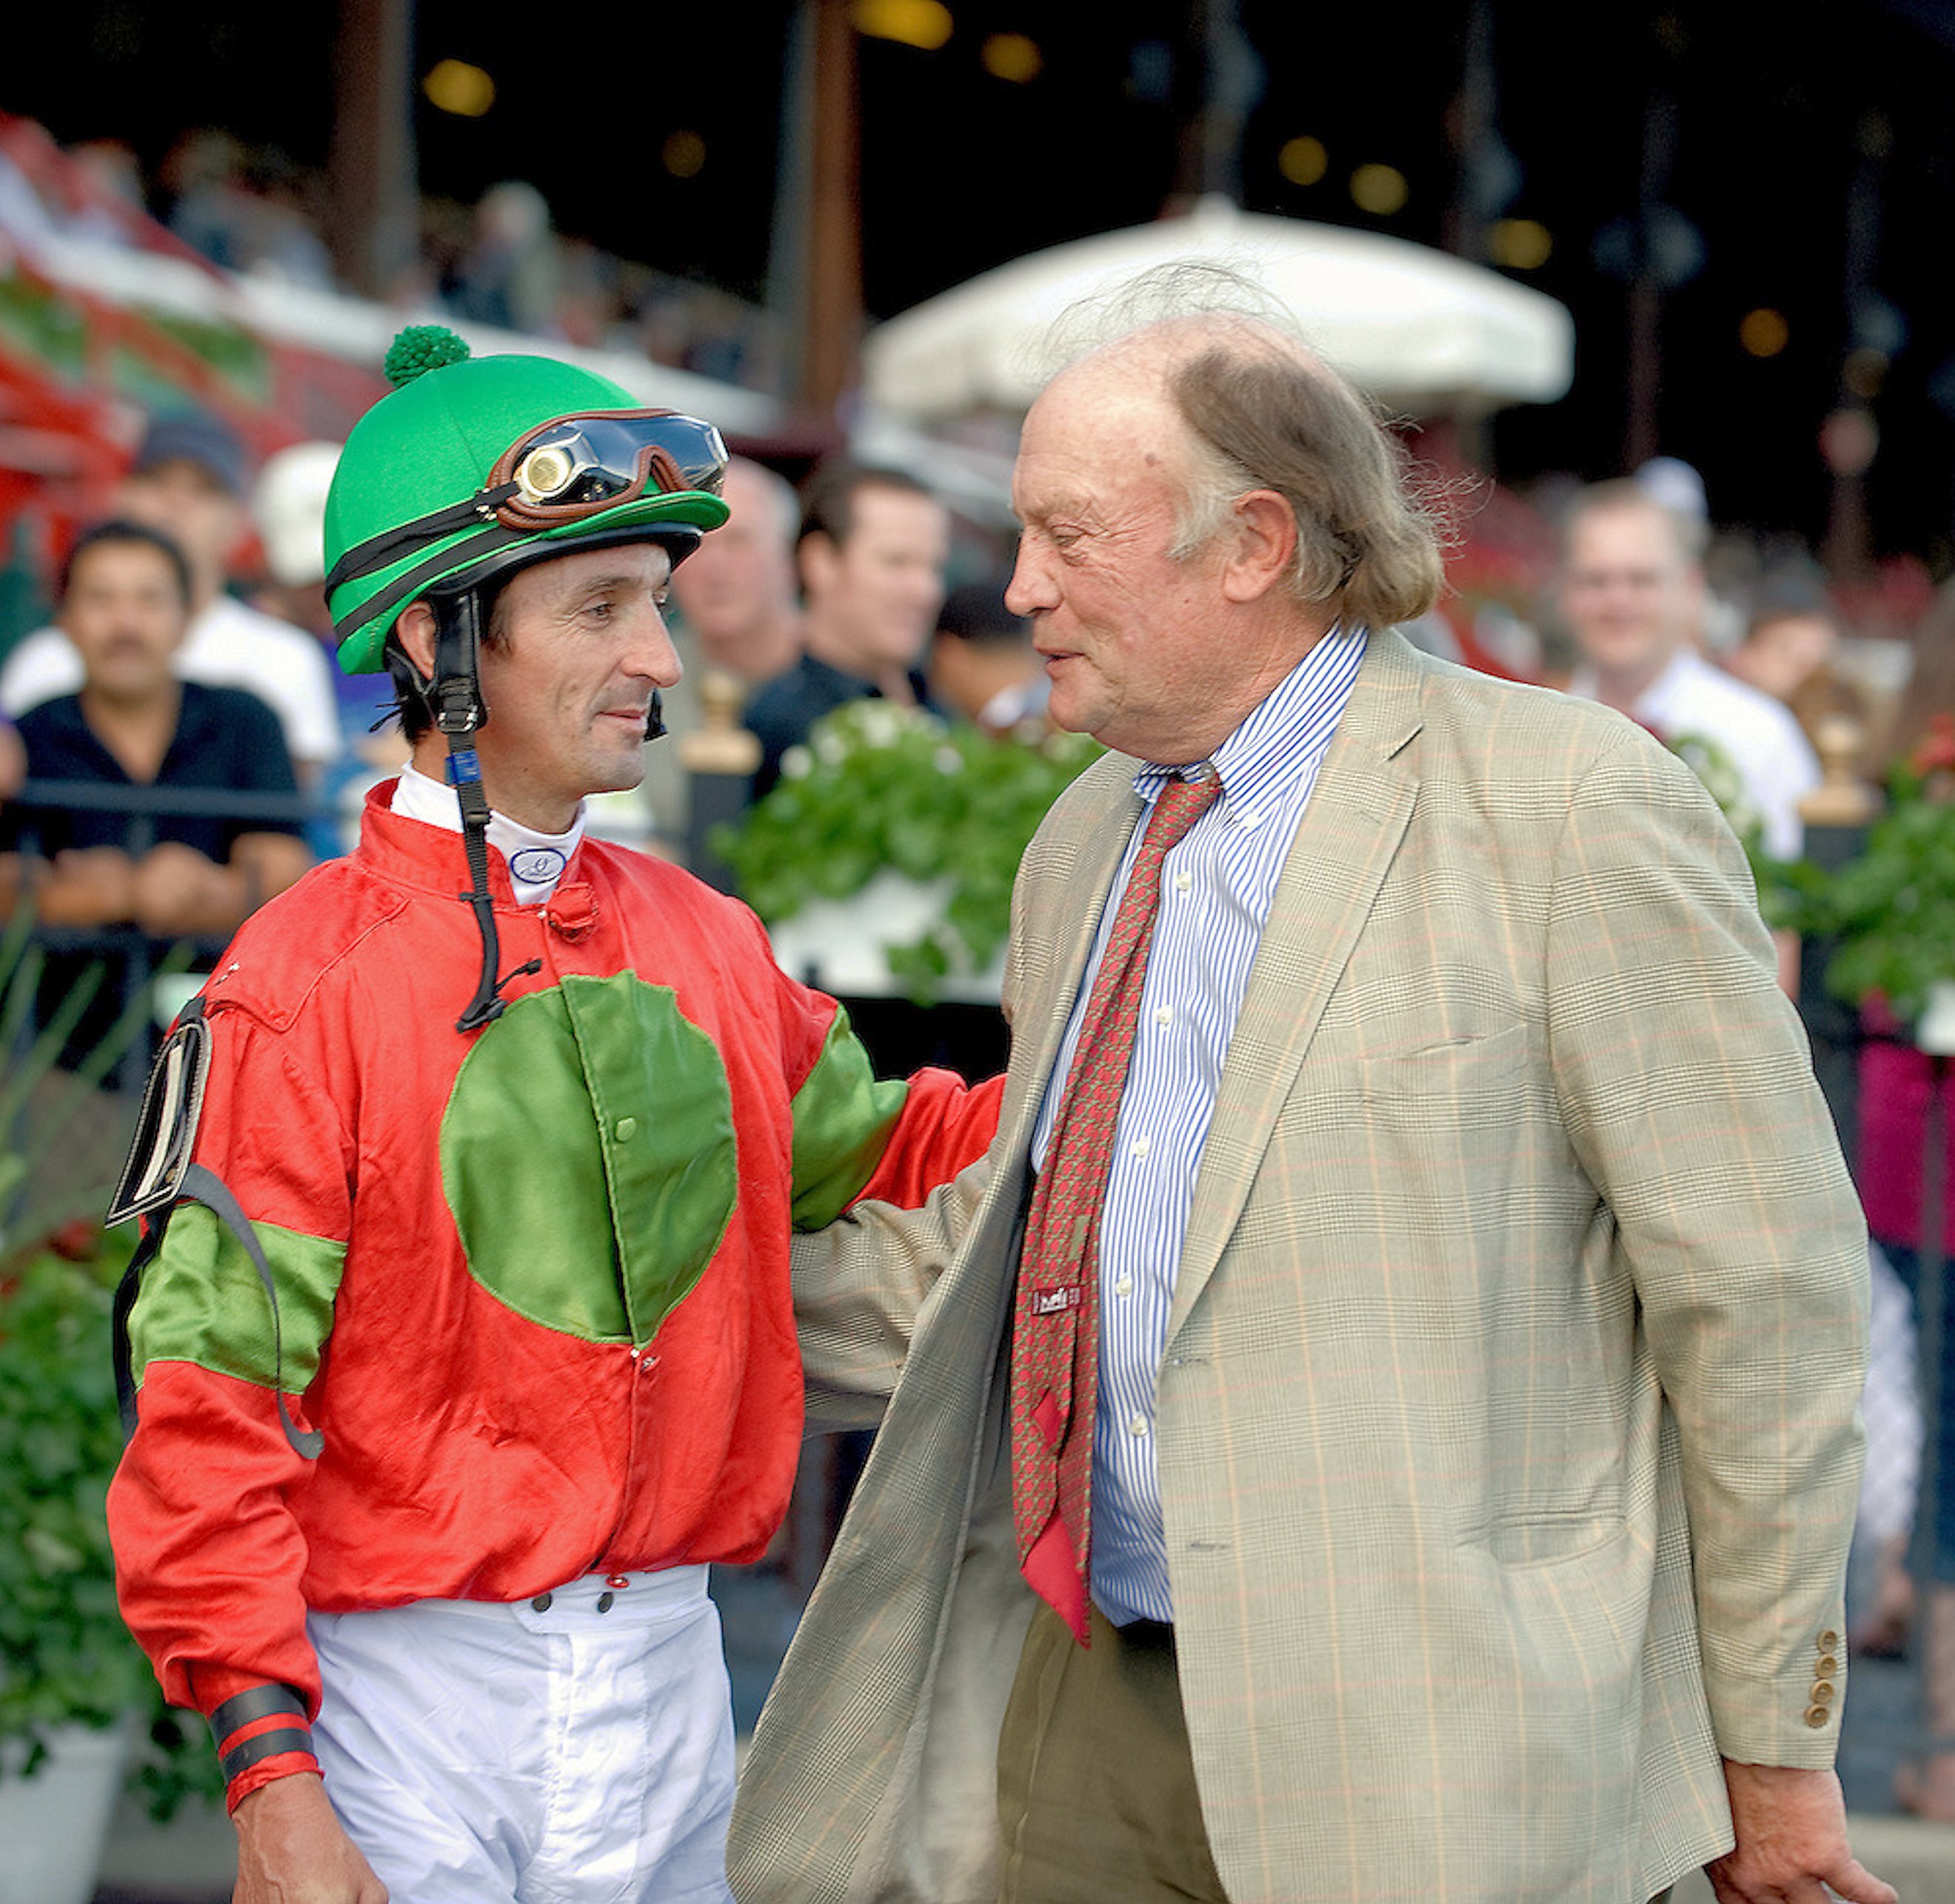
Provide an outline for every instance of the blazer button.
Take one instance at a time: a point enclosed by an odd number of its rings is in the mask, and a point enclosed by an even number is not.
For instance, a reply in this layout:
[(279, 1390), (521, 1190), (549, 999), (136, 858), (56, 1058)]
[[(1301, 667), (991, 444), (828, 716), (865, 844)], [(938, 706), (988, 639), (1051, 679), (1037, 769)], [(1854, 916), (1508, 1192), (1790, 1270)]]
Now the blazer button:
[(1826, 1706), (1816, 1704), (1808, 1709), (1805, 1715), (1805, 1721), (1809, 1728), (1816, 1729), (1824, 1728), (1830, 1721), (1830, 1710)]
[(1835, 1632), (1829, 1629), (1821, 1633), (1818, 1638), (1818, 1646), (1822, 1651), (1829, 1652), (1836, 1650), (1839, 1643), (1839, 1635)]
[(1821, 1656), (1816, 1663), (1815, 1672), (1822, 1676), (1834, 1674), (1838, 1670), (1837, 1658), (1830, 1653)]
[(1836, 1689), (1831, 1682), (1821, 1679), (1815, 1682), (1812, 1688), (1811, 1697), (1815, 1704), (1823, 1704), (1831, 1700)]

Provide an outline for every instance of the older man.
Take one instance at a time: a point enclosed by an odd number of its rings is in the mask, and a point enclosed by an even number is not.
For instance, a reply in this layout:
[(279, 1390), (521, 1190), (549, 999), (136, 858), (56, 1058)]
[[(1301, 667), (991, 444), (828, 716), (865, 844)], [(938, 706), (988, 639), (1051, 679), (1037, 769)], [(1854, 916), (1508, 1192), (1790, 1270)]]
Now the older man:
[(1639, 727), (1607, 711), (1424, 659), (1392, 629), (1432, 600), (1439, 559), (1372, 417), (1324, 365), (1262, 322), (1219, 315), (1151, 323), (1073, 363), (1032, 408), (1013, 482), (1023, 534), (1010, 596), (1047, 659), (1053, 719), (1118, 749), (1060, 800), (1022, 869), (1005, 983), (1015, 1041), (991, 1171), (921, 1221), (865, 1204), (811, 1251), (949, 1265), (925, 1311), (880, 1440), (753, 1745), (729, 1868), (746, 1899), (1327, 1900), (1645, 1900), (1707, 1861), (1725, 1899), (1894, 1896), (1850, 1858), (1833, 1772), (1843, 1663), (1841, 1588), (1858, 1477), (1865, 1246), (1854, 1199), (1733, 839), (1692, 776)]
[(826, 1222), (861, 1189), (950, 1170), (984, 1147), (994, 1093), (965, 1094), (943, 1073), (877, 1085), (840, 1009), (782, 976), (752, 916), (669, 864), (585, 837), (587, 798), (638, 784), (656, 691), (678, 673), (662, 614), (672, 567), (724, 518), (718, 433), (575, 367), (527, 356), (474, 358), (452, 332), (416, 326), (389, 353), (394, 389), (351, 433), (327, 507), (328, 583), (346, 669), (392, 676), (412, 760), (369, 796), (359, 845), (256, 916), (171, 1040), (119, 1207), (153, 1217), (132, 1320), (136, 1427), (109, 1499), (121, 1607), (172, 1699), (210, 1720), (240, 1836), (238, 1904), (533, 1904), (573, 1896), (682, 1904), (720, 1899), (733, 1759), (730, 1707), (707, 1566), (760, 1554), (785, 1506), (803, 1424), (796, 1309), (830, 1311), (845, 1386), (886, 1386), (917, 1287), (789, 1287), (789, 1227)]

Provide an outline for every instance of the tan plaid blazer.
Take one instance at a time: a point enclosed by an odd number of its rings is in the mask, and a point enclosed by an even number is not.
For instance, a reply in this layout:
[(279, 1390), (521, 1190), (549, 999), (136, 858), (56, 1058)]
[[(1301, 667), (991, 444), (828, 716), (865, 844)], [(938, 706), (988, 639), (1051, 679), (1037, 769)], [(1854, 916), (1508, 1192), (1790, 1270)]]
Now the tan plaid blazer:
[[(1843, 1681), (1841, 1581), (1859, 1480), (1866, 1296), (1864, 1231), (1795, 1015), (1779, 993), (1742, 854), (1690, 773), (1643, 732), (1604, 710), (1436, 663), (1390, 632), (1377, 636), (1302, 823), (1258, 952), (1206, 1147), (1159, 1386), (1158, 1449), (1183, 1686), (1205, 1819), (1232, 1900), (1643, 1900), (1729, 1846), (1719, 1758), (1809, 1767), (1831, 1762)], [(1108, 760), (1058, 803), (1022, 869), (1006, 987), (1015, 1037), (1000, 1138), (990, 1157), (911, 1219), (868, 1207), (803, 1249), (798, 1270), (811, 1297), (870, 1270), (893, 1287), (943, 1267), (846, 1523), (754, 1740), (736, 1813), (729, 1870), (741, 1899), (977, 1903), (995, 1896), (994, 1743), (1031, 1599), (1014, 1572), (1003, 1436), (1007, 1329), (1031, 1128), (1135, 802), (1129, 762)], [(811, 1341), (816, 1408), (851, 1383), (852, 1345)]]

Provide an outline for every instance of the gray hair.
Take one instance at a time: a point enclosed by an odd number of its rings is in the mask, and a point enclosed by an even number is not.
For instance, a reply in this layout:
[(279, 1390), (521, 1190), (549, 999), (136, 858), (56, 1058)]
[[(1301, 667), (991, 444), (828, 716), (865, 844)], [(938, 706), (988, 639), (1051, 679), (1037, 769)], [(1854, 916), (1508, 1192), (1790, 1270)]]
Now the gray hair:
[(1144, 355), (1158, 365), (1164, 391), (1187, 430), (1190, 453), (1171, 556), (1188, 560), (1232, 522), (1236, 501), (1250, 490), (1273, 490), (1289, 505), (1299, 536), (1289, 586), (1298, 602), (1311, 606), (1336, 601), (1340, 616), (1374, 627), (1415, 619), (1431, 609), (1443, 586), (1443, 496), (1435, 486), (1415, 482), (1409, 458), (1371, 403), (1307, 345), (1290, 316), (1257, 284), (1223, 266), (1185, 260), (1148, 272), (1071, 323), (1129, 319), (1127, 332), (1093, 347), (1091, 355)]

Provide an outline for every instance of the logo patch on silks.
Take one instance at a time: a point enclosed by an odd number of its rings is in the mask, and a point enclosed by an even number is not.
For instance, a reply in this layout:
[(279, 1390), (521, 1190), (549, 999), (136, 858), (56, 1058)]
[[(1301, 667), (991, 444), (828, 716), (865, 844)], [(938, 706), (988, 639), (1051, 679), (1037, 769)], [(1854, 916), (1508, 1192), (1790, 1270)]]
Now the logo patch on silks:
[(545, 884), (554, 882), (563, 871), (568, 860), (562, 851), (552, 848), (534, 847), (520, 849), (509, 861), (512, 878), (520, 883)]

